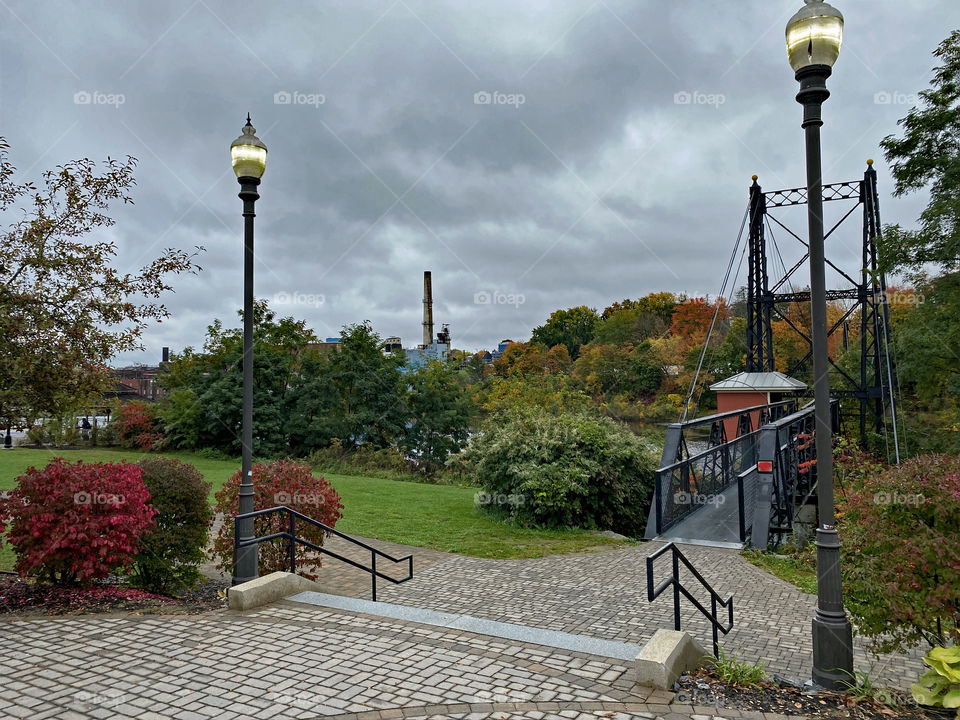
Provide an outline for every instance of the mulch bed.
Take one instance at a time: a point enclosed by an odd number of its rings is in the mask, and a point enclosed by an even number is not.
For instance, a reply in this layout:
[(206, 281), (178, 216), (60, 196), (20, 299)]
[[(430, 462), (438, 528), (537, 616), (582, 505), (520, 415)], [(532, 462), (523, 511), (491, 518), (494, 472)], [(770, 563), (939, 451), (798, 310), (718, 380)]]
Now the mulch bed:
[(954, 720), (955, 711), (917, 706), (908, 693), (897, 692), (898, 699), (894, 706), (867, 699), (859, 699), (850, 694), (822, 690), (804, 689), (765, 681), (757, 688), (731, 687), (726, 685), (709, 669), (702, 669), (694, 673), (682, 676), (675, 686), (676, 702), (690, 703), (702, 706), (791, 715), (803, 715), (813, 718), (846, 718), (858, 720)]
[(177, 599), (135, 589), (122, 584), (112, 584), (104, 583), (82, 588), (64, 588), (38, 584), (30, 579), (22, 579), (15, 575), (1, 574), (0, 579), (0, 615), (11, 616), (33, 616), (74, 615), (113, 612), (126, 612), (132, 614), (195, 614), (226, 607), (226, 599), (220, 595), (229, 585), (229, 581), (207, 580)]

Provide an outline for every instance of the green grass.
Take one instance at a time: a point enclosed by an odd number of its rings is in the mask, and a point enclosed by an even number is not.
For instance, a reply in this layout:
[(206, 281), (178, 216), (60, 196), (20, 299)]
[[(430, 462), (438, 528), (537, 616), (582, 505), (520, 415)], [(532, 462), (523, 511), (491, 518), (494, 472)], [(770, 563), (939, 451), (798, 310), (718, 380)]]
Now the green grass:
[(804, 550), (786, 548), (778, 554), (753, 550), (744, 550), (743, 555), (748, 561), (775, 576), (797, 587), (806, 593), (817, 594), (817, 579), (815, 557), (811, 547)]
[[(117, 462), (124, 460), (135, 462), (142, 458), (159, 456), (157, 453), (142, 453), (132, 450), (107, 449), (75, 450), (45, 450), (16, 448), (12, 450), (0, 451), (0, 490), (10, 490), (16, 486), (16, 479), (29, 467), (43, 467), (55, 457), (62, 457), (72, 463), (82, 459), (85, 463), (102, 462)], [(212, 484), (214, 493), (235, 472), (239, 469), (239, 462), (207, 459), (199, 455), (187, 453), (162, 453), (166, 457), (174, 457), (191, 464)]]
[(765, 678), (765, 669), (762, 663), (753, 664), (742, 661), (734, 654), (727, 655), (721, 646), (719, 650), (719, 657), (706, 656), (714, 665), (714, 669), (718, 677), (728, 686), (755, 688), (760, 687), (760, 682)]
[[(544, 530), (520, 528), (500, 523), (475, 507), (473, 499), (476, 489), (457, 486), (425, 484), (379, 478), (326, 474), (326, 478), (338, 491), (344, 506), (343, 517), (337, 524), (337, 529), (347, 533), (415, 546), (479, 557), (496, 558), (527, 558), (628, 545), (629, 541), (620, 541), (577, 530)], [(0, 490), (11, 490), (16, 484), (16, 478), (31, 466), (44, 467), (53, 457), (61, 456), (70, 461), (98, 462), (127, 460), (131, 462), (157, 454), (142, 454), (135, 451), (98, 450), (50, 451), (19, 448), (0, 452)], [(163, 453), (193, 464), (217, 490), (238, 468), (238, 462), (210, 459), (186, 453)], [(14, 559), (8, 549), (0, 548), (0, 569), (9, 569)]]

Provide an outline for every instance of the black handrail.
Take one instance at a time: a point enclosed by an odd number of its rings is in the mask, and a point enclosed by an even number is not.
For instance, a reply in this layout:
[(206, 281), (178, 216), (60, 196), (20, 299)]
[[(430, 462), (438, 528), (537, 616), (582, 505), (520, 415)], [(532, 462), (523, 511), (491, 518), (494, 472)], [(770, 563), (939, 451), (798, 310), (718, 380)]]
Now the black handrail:
[[(730, 419), (746, 413), (760, 412), (766, 409), (777, 408), (796, 402), (795, 398), (772, 403), (762, 404), (729, 411), (720, 412), (705, 416), (684, 421), (683, 423), (676, 423), (684, 428), (689, 428), (726, 419)], [(750, 391), (747, 387), (743, 391)]]
[[(648, 601), (652, 602), (669, 587), (673, 585), (674, 605), (674, 626), (677, 631), (681, 630), (680, 617), (680, 595), (683, 594), (711, 623), (712, 629), (714, 657), (719, 657), (718, 630), (725, 635), (733, 628), (733, 595), (729, 594), (726, 599), (722, 599), (691, 564), (674, 543), (670, 542), (646, 558)], [(681, 561), (699, 583), (709, 592), (711, 599), (711, 610), (710, 614), (690, 593), (681, 583), (679, 577), (679, 565)], [(668, 550), (672, 552), (672, 575), (654, 588), (653, 569), (654, 561)], [(720, 606), (728, 608), (728, 623), (726, 627), (717, 620), (717, 611), (718, 601)]]
[[(397, 558), (388, 554), (286, 506), (277, 506), (235, 516), (235, 546), (235, 550), (282, 538), (290, 541), (289, 557), (291, 573), (296, 574), (296, 545), (300, 544), (337, 559), (370, 574), (372, 585), (372, 601), (377, 599), (376, 584), (377, 576), (399, 585), (413, 578), (413, 554)], [(371, 552), (371, 563), (368, 567), (305, 539), (296, 536), (296, 523), (297, 519), (341, 538)], [(257, 537), (241, 542), (239, 536), (239, 525), (236, 521), (276, 513), (287, 513), (289, 518), (289, 531)], [(377, 555), (396, 563), (408, 561), (408, 577), (397, 579), (378, 571), (376, 565)]]

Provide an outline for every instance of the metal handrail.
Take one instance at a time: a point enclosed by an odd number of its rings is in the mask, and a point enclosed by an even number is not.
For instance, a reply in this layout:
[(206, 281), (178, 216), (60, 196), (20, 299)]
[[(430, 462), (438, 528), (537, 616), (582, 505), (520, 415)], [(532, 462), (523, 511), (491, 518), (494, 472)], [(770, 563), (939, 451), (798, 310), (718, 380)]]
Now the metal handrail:
[[(708, 448), (696, 454), (660, 468), (655, 472), (662, 473), (666, 473), (677, 469), (686, 464), (691, 464), (696, 462), (720, 451), (725, 447), (754, 436), (759, 436), (762, 427), (739, 436), (721, 445), (716, 445)], [(725, 485), (729, 484), (729, 480)]]
[(772, 408), (797, 402), (793, 399), (764, 404), (713, 414), (689, 420), (677, 424), (687, 428), (692, 427), (738, 416), (747, 413), (758, 412), (768, 408)]
[[(377, 599), (376, 584), (377, 576), (396, 584), (400, 584), (413, 578), (413, 554), (396, 558), (363, 542), (341, 532), (325, 524), (286, 506), (277, 506), (234, 516), (235, 542), (235, 550), (282, 538), (290, 541), (289, 559), (291, 573), (296, 574), (296, 544), (303, 545), (320, 553), (328, 555), (370, 574), (372, 585), (372, 601)], [(351, 543), (371, 552), (371, 563), (369, 567), (302, 538), (296, 537), (296, 523), (297, 519), (341, 538)], [(268, 515), (276, 512), (287, 513), (289, 520), (289, 531), (269, 534), (242, 541), (239, 537), (239, 520)], [(408, 562), (408, 573), (406, 577), (397, 579), (379, 572), (376, 565), (377, 555), (395, 563)]]
[[(730, 594), (723, 600), (692, 565), (674, 543), (670, 542), (646, 558), (648, 602), (652, 602), (669, 587), (673, 586), (674, 606), (674, 630), (681, 630), (680, 615), (680, 594), (685, 597), (711, 622), (712, 630), (714, 656), (719, 658), (718, 630), (725, 635), (733, 628), (733, 595)], [(701, 604), (681, 583), (679, 577), (679, 565), (681, 561), (703, 588), (709, 592), (711, 599), (711, 609), (709, 613)], [(672, 554), (672, 575), (654, 588), (653, 569), (654, 561), (669, 550)], [(720, 623), (717, 617), (718, 604), (728, 609), (728, 622), (726, 627)]]

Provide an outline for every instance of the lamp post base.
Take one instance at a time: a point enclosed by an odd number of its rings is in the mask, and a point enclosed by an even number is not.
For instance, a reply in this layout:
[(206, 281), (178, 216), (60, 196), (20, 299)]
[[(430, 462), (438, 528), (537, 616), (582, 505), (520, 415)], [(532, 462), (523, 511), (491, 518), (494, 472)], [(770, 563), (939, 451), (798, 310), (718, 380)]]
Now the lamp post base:
[(812, 672), (813, 682), (829, 690), (845, 690), (854, 684), (853, 665), (852, 626), (846, 618), (840, 621), (826, 620), (818, 615), (812, 622), (814, 668)]
[(821, 525), (817, 531), (816, 545), (817, 549), (818, 605), (812, 624), (813, 656), (812, 680), (817, 684), (830, 690), (843, 690), (854, 684), (853, 663), (852, 627), (848, 619), (842, 603), (840, 548), (838, 533), (834, 527)]

